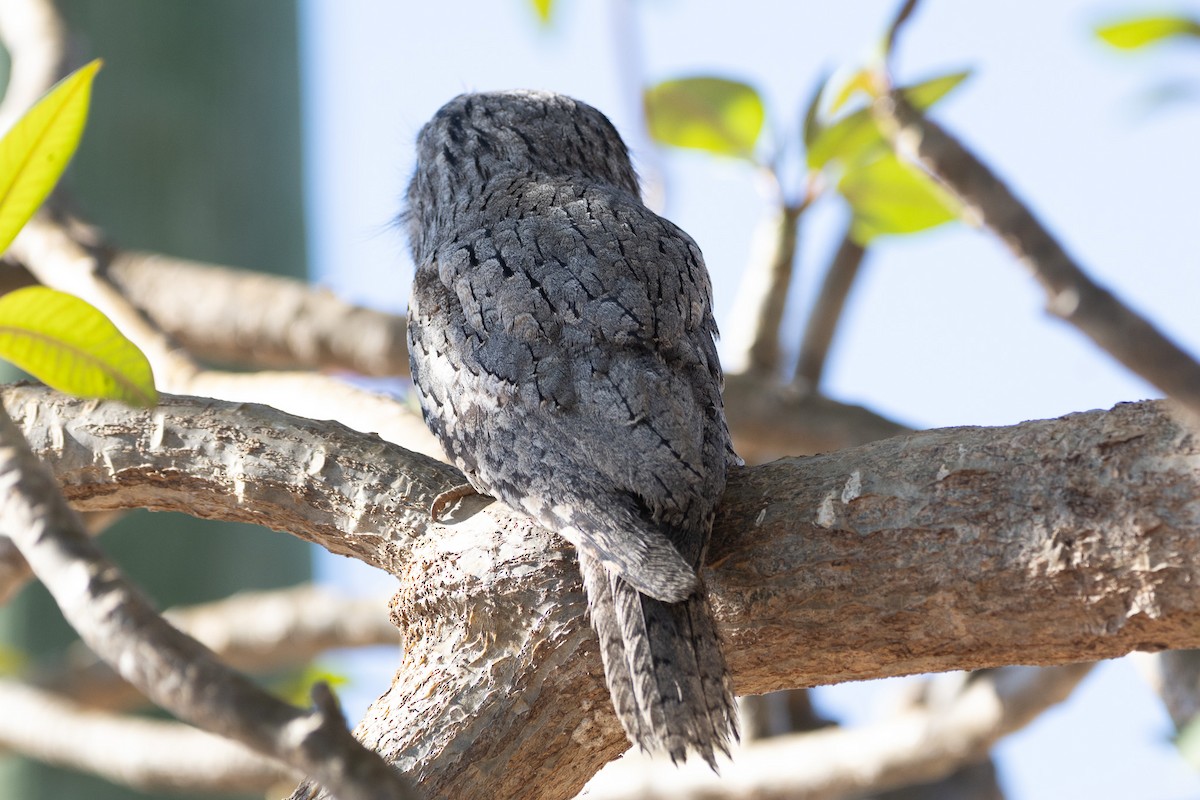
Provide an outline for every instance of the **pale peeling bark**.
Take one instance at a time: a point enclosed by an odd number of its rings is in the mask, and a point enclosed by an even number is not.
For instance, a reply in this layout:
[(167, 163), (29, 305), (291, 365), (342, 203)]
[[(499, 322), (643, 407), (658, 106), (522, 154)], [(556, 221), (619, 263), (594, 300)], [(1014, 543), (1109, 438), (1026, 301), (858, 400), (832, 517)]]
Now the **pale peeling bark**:
[[(1195, 593), (1200, 545), (1200, 447), (1157, 401), (1002, 428), (960, 428), (916, 433), (828, 455), (734, 471), (717, 522), (707, 579), (740, 694), (851, 680), (1017, 663), (1051, 665), (1117, 656), (1135, 649), (1200, 647), (1200, 600)], [(573, 554), (559, 539), (485, 499), (469, 498), (442, 524), (431, 523), (426, 509), (435, 494), (459, 480), (449, 467), (337, 425), (298, 419), (261, 407), (168, 396), (157, 410), (142, 413), (26, 387), (5, 390), (5, 402), (78, 507), (94, 509), (144, 505), (272, 525), (387, 569), (401, 580), (392, 611), (406, 642), (398, 677), (359, 725), (358, 736), (416, 777), (431, 796), (569, 798), (603, 763), (627, 747), (609, 706)]]

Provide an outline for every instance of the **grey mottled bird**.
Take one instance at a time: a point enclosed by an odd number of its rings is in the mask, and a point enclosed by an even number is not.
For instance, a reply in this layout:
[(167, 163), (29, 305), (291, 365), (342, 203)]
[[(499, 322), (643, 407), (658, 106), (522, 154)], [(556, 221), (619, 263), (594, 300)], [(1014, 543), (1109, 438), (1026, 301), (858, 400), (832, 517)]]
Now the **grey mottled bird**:
[(644, 207), (625, 145), (605, 115), (585, 104), (551, 92), (517, 91), (460, 95), (441, 108), (419, 133), (417, 167), (408, 189), (406, 218), (416, 270), (409, 311), (411, 372), (427, 423), (475, 489), (522, 511), (569, 540), (577, 551), (614, 708), (631, 741), (648, 751), (668, 753), (676, 761), (695, 751), (711, 764), (737, 734), (731, 684), (703, 584), (698, 577), (729, 465), (735, 462), (723, 411), (710, 282), (699, 248), (686, 233)]

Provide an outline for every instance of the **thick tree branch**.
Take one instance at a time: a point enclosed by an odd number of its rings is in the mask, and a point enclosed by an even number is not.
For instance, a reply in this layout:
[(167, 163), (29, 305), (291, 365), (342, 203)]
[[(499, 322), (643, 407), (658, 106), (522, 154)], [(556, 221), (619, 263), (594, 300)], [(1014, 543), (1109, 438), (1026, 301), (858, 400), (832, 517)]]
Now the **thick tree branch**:
[[(739, 693), (750, 693), (875, 677), (1019, 663), (1053, 665), (1117, 656), (1133, 650), (1200, 646), (1200, 601), (1193, 589), (1200, 576), (1199, 444), (1157, 403), (1147, 402), (1005, 428), (961, 428), (912, 434), (828, 455), (734, 471), (718, 517), (707, 578)], [(401, 580), (391, 611), (407, 643), (396, 681), (362, 721), (356, 734), (419, 779), (433, 795), (568, 798), (598, 767), (627, 746), (609, 707), (571, 548), (498, 504), (470, 498), (442, 525), (429, 521), (431, 497), (460, 479), (449, 467), (332, 423), (299, 420), (265, 408), (169, 397), (151, 413), (65, 399), (41, 388), (7, 388), (3, 397), (79, 508), (143, 505), (274, 525), (387, 569)]]
[(1048, 668), (1008, 667), (978, 675), (947, 707), (911, 709), (862, 728), (836, 728), (769, 739), (739, 750), (732, 762), (722, 763), (719, 776), (695, 763), (680, 767), (643, 757), (627, 757), (603, 769), (587, 786), (586, 800), (614, 800), (630, 797), (630, 787), (637, 787), (637, 797), (679, 800), (749, 800), (831, 800), (941, 779), (965, 764), (985, 757), (994, 742), (1032, 722), (1044, 709), (1066, 699), (1074, 687), (1091, 669), (1090, 663)]
[(101, 713), (77, 706), (58, 695), (6, 680), (0, 681), (0, 746), (51, 764), (96, 774), (108, 780), (147, 791), (164, 790), (174, 791), (257, 792), (294, 775), (284, 767), (229, 740), (177, 723)]
[(314, 687), (315, 711), (306, 712), (282, 702), (224, 666), (205, 647), (168, 625), (89, 540), (77, 515), (68, 508), (59, 495), (53, 478), (35, 458), (7, 413), (0, 414), (0, 533), (14, 542), (74, 628), (91, 649), (119, 670), (122, 676), (165, 709), (204, 728), (240, 742), (316, 778), (343, 800), (415, 797), (404, 778), (348, 736), (340, 711), (326, 688)]
[(1162, 390), (1166, 395), (1180, 402), (1195, 420), (1200, 420), (1200, 364), (1147, 320), (1093, 280), (1031, 212), (994, 173), (954, 137), (914, 108), (897, 89), (875, 100), (872, 111), (898, 151), (913, 153), (920, 164), (944, 184), (964, 206), (968, 214), (992, 231), (1033, 274), (1047, 294), (1047, 311), (1078, 328), (1128, 369)]

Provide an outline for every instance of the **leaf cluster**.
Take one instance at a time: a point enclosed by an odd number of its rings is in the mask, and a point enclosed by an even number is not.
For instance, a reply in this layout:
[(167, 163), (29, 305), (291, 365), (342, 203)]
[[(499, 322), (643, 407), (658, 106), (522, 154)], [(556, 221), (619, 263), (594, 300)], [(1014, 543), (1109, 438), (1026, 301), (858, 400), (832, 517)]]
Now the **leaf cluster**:
[[(880, 236), (909, 234), (927, 230), (959, 218), (959, 210), (955, 201), (922, 170), (901, 160), (887, 145), (866, 104), (875, 92), (875, 71), (863, 68), (836, 85), (831, 78), (822, 82), (805, 111), (800, 135), (783, 138), (777, 152), (767, 153), (763, 137), (770, 118), (760, 92), (751, 84), (723, 77), (695, 76), (663, 81), (648, 88), (643, 96), (650, 135), (661, 144), (742, 160), (772, 173), (781, 185), (784, 181), (779, 165), (789, 149), (802, 156), (806, 172), (804, 199), (795, 204), (802, 207), (816, 198), (822, 187), (831, 186), (848, 205), (852, 216), (851, 235), (863, 247)], [(964, 70), (936, 77), (905, 89), (910, 101), (921, 108), (928, 108), (961, 84), (970, 74)]]

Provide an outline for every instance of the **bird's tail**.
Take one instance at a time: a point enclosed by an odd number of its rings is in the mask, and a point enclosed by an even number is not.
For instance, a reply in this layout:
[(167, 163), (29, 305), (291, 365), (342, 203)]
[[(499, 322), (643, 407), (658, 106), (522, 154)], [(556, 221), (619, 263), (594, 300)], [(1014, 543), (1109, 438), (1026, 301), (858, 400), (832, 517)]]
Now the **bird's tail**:
[(618, 718), (631, 741), (649, 753), (665, 752), (677, 763), (685, 760), (689, 751), (699, 754), (715, 770), (715, 752), (729, 753), (729, 744), (738, 737), (731, 682), (703, 585), (683, 603), (667, 603), (639, 593), (618, 576), (609, 572), (600, 562), (580, 552), (580, 559), (593, 627), (598, 635), (606, 679)]

